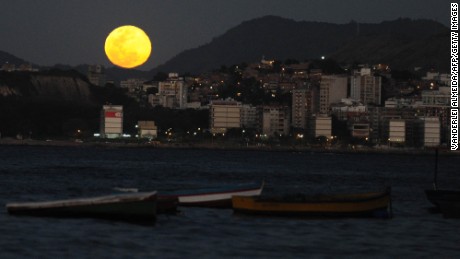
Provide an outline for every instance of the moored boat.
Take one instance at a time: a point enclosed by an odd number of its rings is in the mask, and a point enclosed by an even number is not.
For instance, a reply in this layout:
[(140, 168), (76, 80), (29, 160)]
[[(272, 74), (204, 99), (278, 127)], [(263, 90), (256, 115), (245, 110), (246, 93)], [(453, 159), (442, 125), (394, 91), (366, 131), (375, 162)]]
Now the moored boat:
[(213, 208), (232, 208), (232, 196), (236, 195), (245, 196), (256, 196), (260, 195), (263, 189), (264, 183), (261, 183), (255, 183), (231, 185), (209, 188), (204, 188), (188, 190), (182, 190), (174, 192), (166, 192), (158, 194), (160, 199), (176, 197), (178, 199), (180, 207), (181, 206), (212, 207)]
[(437, 212), (441, 212), (445, 218), (460, 218), (460, 191), (456, 190), (452, 190), (440, 189), (437, 188), (438, 160), (438, 151), (436, 148), (435, 153), (435, 166), (433, 184), (433, 189), (429, 189), (425, 190), (426, 197), (435, 207), (431, 211)]
[(442, 213), (444, 217), (449, 218), (460, 218), (460, 191), (450, 190), (442, 190), (435, 189), (431, 190), (424, 190), (428, 200), (435, 206), (435, 211)]
[(276, 216), (315, 217), (313, 218), (330, 217), (378, 217), (387, 218), (392, 217), (391, 206), (391, 198), (390, 187), (385, 190), (386, 191), (365, 193), (349, 194), (319, 195), (310, 196), (302, 195), (297, 195), (290, 197), (251, 197), (235, 196), (231, 199), (234, 211), (240, 213), (261, 215)]
[(61, 200), (38, 202), (7, 203), (6, 207), (9, 214), (16, 215), (43, 216), (50, 217), (68, 217), (73, 218), (86, 217), (101, 218), (115, 220), (123, 220), (137, 222), (155, 222), (156, 214), (157, 191), (152, 192), (120, 194), (88, 198), (84, 198)]

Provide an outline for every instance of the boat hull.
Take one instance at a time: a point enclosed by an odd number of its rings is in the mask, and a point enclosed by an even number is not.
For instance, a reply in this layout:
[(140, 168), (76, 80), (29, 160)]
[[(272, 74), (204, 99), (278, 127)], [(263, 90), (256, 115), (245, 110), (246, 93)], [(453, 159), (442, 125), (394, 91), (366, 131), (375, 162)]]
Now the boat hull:
[(179, 202), (177, 197), (168, 197), (158, 196), (157, 201), (157, 214), (174, 214), (178, 213), (178, 209), (177, 209)]
[(444, 217), (449, 218), (460, 218), (460, 191), (444, 190), (426, 190), (425, 192), (428, 200), (442, 213)]
[(306, 197), (297, 200), (277, 198), (277, 199), (270, 198), (264, 199), (265, 198), (233, 196), (232, 202), (234, 211), (240, 213), (260, 215), (279, 216), (312, 217), (312, 218), (327, 217), (379, 217), (386, 218), (391, 217), (391, 199), (389, 191), (380, 193), (357, 194), (349, 195), (340, 195), (328, 196)]
[(139, 221), (146, 222), (155, 220), (156, 216), (156, 209), (157, 195), (155, 191), (150, 193), (142, 193), (104, 196), (92, 198), (74, 199), (44, 202), (10, 203), (6, 205), (7, 211), (12, 215), (23, 215), (32, 216), (53, 217), (76, 218), (87, 217), (131, 221), (135, 222)]

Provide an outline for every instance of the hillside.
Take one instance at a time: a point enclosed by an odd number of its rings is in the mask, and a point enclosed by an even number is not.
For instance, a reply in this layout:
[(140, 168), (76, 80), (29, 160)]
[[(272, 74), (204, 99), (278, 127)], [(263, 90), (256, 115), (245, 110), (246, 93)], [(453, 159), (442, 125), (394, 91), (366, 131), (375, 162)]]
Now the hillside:
[[(130, 78), (144, 78), (149, 80), (158, 72), (173, 72), (197, 74), (208, 71), (218, 69), (223, 65), (228, 66), (245, 62), (257, 62), (264, 56), (269, 59), (274, 59), (283, 61), (287, 59), (296, 59), (301, 61), (307, 59), (317, 59), (323, 55), (334, 59), (341, 63), (359, 62), (372, 64), (377, 63), (388, 63), (391, 67), (403, 70), (415, 67), (433, 68), (445, 72), (449, 72), (449, 32), (448, 28), (437, 22), (429, 20), (419, 20), (401, 19), (374, 24), (358, 23), (353, 21), (346, 24), (337, 24), (317, 22), (296, 21), (274, 16), (267, 16), (256, 19), (246, 21), (215, 38), (210, 42), (199, 47), (183, 51), (165, 63), (149, 71), (142, 71), (134, 69), (122, 69), (115, 67), (106, 68), (107, 79), (117, 82)], [(0, 50), (0, 64), (7, 62), (18, 65), (28, 62)], [(73, 69), (86, 76), (88, 65), (83, 65), (73, 67), (65, 65), (57, 65), (53, 67), (63, 70)]]
[[(98, 131), (100, 110), (103, 104), (112, 103), (123, 105), (127, 113), (136, 114), (133, 110), (138, 106), (134, 101), (125, 95), (123, 89), (116, 87), (96, 87), (91, 85), (86, 78), (74, 70), (63, 71), (55, 69), (38, 72), (0, 72), (0, 132), (2, 136), (14, 136), (18, 134), (27, 137), (41, 138), (48, 137), (76, 137), (89, 136)], [(125, 122), (135, 123), (127, 119)], [(134, 116), (131, 120), (137, 120)], [(75, 135), (78, 131), (79, 136)]]
[(22, 64), (27, 63), (26, 61), (11, 54), (0, 50), (0, 64), (4, 64), (7, 63), (12, 64), (18, 66)]
[(252, 62), (260, 60), (262, 56), (272, 59), (284, 60), (290, 58), (301, 60), (308, 59), (316, 59), (323, 55), (335, 58), (340, 62), (358, 61), (365, 63), (376, 63), (385, 62), (402, 69), (407, 69), (413, 66), (420, 66), (424, 67), (435, 65), (444, 71), (448, 65), (448, 60), (444, 57), (449, 48), (445, 46), (448, 42), (443, 35), (448, 32), (448, 28), (441, 24), (434, 21), (402, 19), (374, 24), (360, 24), (353, 22), (346, 24), (336, 24), (317, 22), (299, 22), (274, 16), (267, 16), (257, 19), (247, 21), (229, 30), (221, 36), (215, 38), (209, 43), (196, 48), (184, 51), (165, 63), (152, 70), (152, 74), (160, 71), (167, 72), (171, 71), (197, 73), (212, 70), (218, 68), (222, 65), (231, 65), (243, 62)]
[(449, 58), (450, 54), (449, 38), (450, 36), (448, 32), (428, 36), (430, 37), (418, 40), (407, 40), (395, 38), (390, 35), (372, 36), (361, 36), (356, 38), (334, 53), (329, 57), (343, 63), (352, 63), (356, 61), (372, 64), (383, 63), (390, 64), (391, 68), (395, 68), (399, 70), (404, 70), (416, 67), (433, 68), (444, 72), (448, 72), (450, 68)]
[(88, 104), (94, 102), (90, 89), (90, 85), (84, 77), (74, 71), (48, 71), (35, 73), (25, 72), (0, 72), (0, 96), (6, 97), (13, 96), (19, 96), (28, 99), (32, 99), (42, 101), (58, 100), (73, 103), (86, 103)]

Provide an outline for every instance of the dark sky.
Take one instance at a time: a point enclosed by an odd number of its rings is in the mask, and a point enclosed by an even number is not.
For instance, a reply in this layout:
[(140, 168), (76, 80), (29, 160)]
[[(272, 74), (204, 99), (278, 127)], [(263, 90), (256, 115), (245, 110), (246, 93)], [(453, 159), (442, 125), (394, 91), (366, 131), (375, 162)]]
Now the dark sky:
[(244, 21), (267, 15), (275, 15), (300, 21), (318, 21), (336, 23), (347, 23), (352, 20), (364, 23), (373, 23), (405, 17), (416, 19), (423, 18), (436, 20), (446, 25), (449, 23), (450, 7), (448, 0), (319, 0), (314, 1), (306, 0), (132, 0), (128, 1), (114, 0), (47, 0), (43, 1), (23, 0), (8, 0), (0, 2), (0, 49), (34, 63), (42, 65), (52, 65), (57, 63), (75, 65), (84, 63), (110, 65), (103, 48), (106, 36), (117, 26), (129, 24), (142, 28), (151, 38), (153, 47), (152, 55), (147, 63), (139, 69), (147, 70), (165, 62), (183, 50), (197, 47), (211, 41), (215, 37)]

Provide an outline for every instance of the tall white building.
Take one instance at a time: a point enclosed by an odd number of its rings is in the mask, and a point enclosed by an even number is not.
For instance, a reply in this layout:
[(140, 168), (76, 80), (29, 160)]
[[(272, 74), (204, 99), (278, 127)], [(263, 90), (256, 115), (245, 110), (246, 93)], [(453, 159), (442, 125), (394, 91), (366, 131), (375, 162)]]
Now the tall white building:
[(101, 137), (106, 138), (117, 138), (122, 136), (123, 132), (123, 106), (115, 105), (104, 105), (101, 114), (100, 131)]
[(330, 107), (332, 103), (336, 103), (341, 101), (342, 99), (347, 97), (347, 87), (348, 79), (346, 76), (326, 75), (321, 76), (320, 89), (320, 99), (319, 103), (320, 107), (320, 114), (330, 114)]
[(354, 72), (350, 79), (350, 98), (361, 101), (365, 105), (372, 103), (377, 105), (381, 105), (381, 77), (372, 76), (370, 68), (363, 68), (360, 70)]
[(177, 73), (169, 73), (169, 78), (162, 82), (159, 82), (158, 89), (158, 93), (157, 95), (159, 100), (159, 104), (165, 107), (170, 108), (179, 109), (183, 109), (187, 108), (187, 99), (188, 95), (187, 86), (183, 77), (179, 77)]

